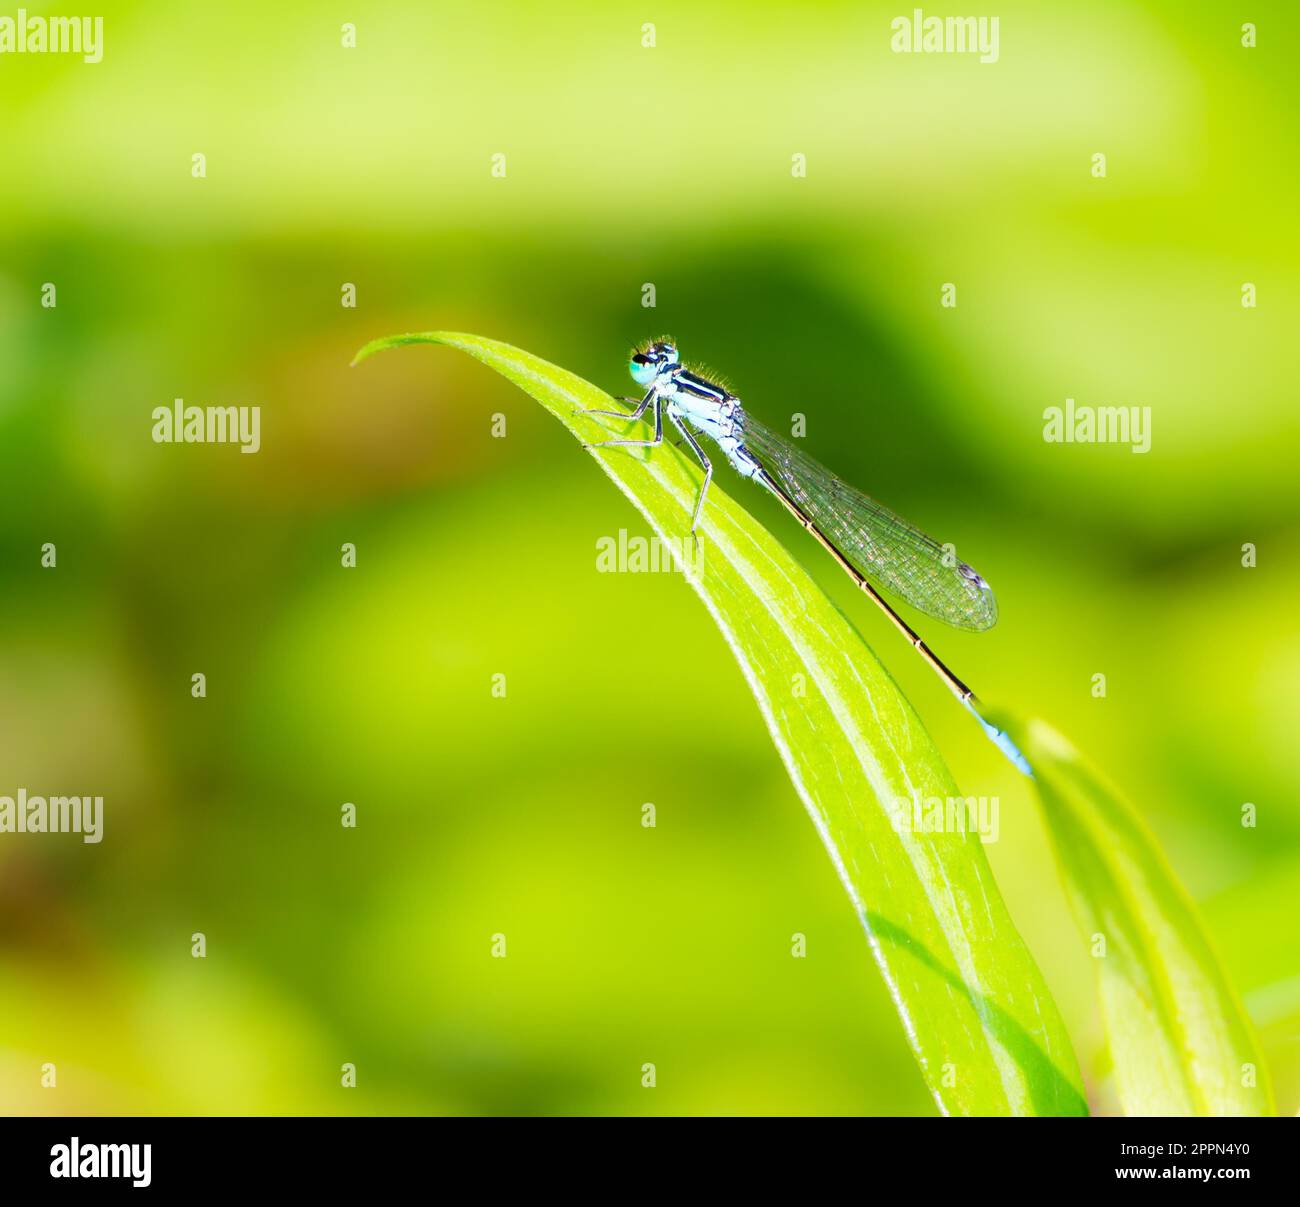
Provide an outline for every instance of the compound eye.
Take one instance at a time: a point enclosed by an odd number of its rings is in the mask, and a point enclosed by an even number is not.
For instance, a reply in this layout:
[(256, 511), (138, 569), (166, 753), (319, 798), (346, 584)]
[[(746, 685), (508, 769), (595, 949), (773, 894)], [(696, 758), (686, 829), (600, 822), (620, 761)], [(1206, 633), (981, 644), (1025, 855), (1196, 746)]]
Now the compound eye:
[(654, 380), (657, 374), (657, 369), (647, 356), (637, 352), (632, 357), (628, 367), (632, 378), (640, 385), (647, 386)]

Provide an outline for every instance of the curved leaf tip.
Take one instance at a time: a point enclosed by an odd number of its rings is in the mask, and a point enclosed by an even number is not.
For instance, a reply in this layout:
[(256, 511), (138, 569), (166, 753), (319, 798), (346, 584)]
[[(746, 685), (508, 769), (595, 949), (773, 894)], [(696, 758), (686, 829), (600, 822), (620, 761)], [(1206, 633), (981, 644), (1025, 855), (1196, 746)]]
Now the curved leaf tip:
[(1121, 1105), (1130, 1116), (1255, 1115), (1275, 1113), (1269, 1079), (1251, 1023), (1210, 943), (1191, 898), (1181, 886), (1140, 815), (1091, 769), (1064, 736), (1039, 720), (1029, 725), (1028, 741), (1046, 822), (1081, 930), (1093, 959)]

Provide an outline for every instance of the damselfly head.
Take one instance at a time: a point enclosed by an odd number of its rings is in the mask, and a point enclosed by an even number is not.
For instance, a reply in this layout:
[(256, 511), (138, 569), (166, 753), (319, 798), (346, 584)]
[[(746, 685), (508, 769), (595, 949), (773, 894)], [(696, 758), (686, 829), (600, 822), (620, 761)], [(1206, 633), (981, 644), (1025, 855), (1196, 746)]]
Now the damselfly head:
[(638, 384), (649, 385), (664, 367), (679, 364), (676, 346), (668, 340), (657, 340), (634, 351), (629, 366), (630, 374)]

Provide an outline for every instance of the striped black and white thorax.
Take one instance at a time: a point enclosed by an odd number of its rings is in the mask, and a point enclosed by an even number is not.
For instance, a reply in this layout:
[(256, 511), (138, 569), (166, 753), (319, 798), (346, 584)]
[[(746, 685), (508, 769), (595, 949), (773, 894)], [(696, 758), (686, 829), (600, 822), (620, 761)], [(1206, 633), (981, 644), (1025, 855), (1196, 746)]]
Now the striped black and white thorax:
[(745, 414), (739, 399), (721, 386), (698, 375), (678, 364), (663, 367), (651, 386), (662, 400), (669, 416), (683, 421), (712, 439), (724, 453), (735, 470), (746, 478), (754, 478), (763, 468), (744, 445)]

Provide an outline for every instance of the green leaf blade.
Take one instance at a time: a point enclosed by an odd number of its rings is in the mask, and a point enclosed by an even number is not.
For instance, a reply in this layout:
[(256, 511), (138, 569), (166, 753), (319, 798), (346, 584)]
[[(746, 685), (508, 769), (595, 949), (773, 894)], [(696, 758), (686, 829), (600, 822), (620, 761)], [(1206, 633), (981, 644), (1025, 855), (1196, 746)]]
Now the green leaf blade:
[[(957, 798), (956, 786), (920, 722), (860, 636), (774, 537), (714, 483), (701, 525), (702, 558), (683, 558), (683, 575), (700, 597), (737, 659), (771, 737), (856, 909), (938, 1109), (949, 1114), (1086, 1114), (1076, 1060), (1055, 1004), (1003, 904), (978, 837), (965, 832), (917, 833), (895, 825), (895, 810), (916, 800)], [(475, 356), (531, 395), (583, 443), (608, 437), (607, 423), (620, 432), (625, 424), (574, 414), (578, 408), (617, 409), (613, 399), (583, 379), (514, 347), (469, 334), (430, 332), (375, 340), (357, 355), (357, 362), (387, 348), (420, 343), (447, 345)], [(593, 449), (591, 454), (669, 548), (688, 536), (700, 470), (667, 443), (653, 450)]]
[(1040, 721), (1029, 726), (1028, 753), (1034, 765), (1047, 824), (1080, 927), (1092, 944), (1098, 934), (1105, 939), (1104, 954), (1096, 958), (1099, 991), (1121, 1105), (1130, 1116), (1255, 1116), (1275, 1113), (1270, 1084), (1253, 1028), (1208, 939), (1193, 903), (1177, 880), (1140, 816), (1091, 770), (1063, 737)]

